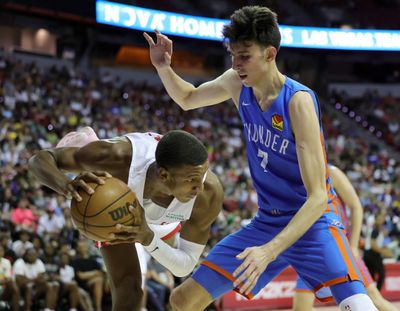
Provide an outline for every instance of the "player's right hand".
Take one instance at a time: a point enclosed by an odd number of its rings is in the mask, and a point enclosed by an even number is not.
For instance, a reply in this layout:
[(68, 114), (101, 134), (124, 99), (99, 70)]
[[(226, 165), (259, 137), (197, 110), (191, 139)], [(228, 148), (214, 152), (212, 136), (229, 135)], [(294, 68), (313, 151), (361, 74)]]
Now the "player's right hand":
[(173, 45), (172, 41), (166, 36), (162, 34), (157, 30), (155, 30), (156, 38), (156, 44), (153, 39), (150, 35), (145, 32), (143, 34), (145, 38), (149, 45), (150, 51), (150, 58), (153, 65), (158, 69), (169, 67), (171, 63), (172, 54), (173, 50)]
[(107, 172), (103, 171), (99, 171), (89, 172), (85, 171), (80, 173), (76, 178), (68, 182), (65, 187), (64, 194), (65, 196), (76, 199), (79, 203), (82, 199), (77, 190), (82, 189), (89, 194), (94, 194), (94, 189), (89, 186), (88, 183), (105, 184), (104, 178), (113, 177)]

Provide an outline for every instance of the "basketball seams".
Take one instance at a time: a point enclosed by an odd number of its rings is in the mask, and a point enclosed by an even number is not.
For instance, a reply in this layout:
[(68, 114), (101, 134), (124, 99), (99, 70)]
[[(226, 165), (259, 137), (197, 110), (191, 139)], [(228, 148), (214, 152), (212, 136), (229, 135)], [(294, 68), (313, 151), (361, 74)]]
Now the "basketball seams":
[[(83, 221), (83, 229), (86, 233), (86, 213), (89, 203), (93, 196), (91, 194), (88, 200), (87, 199), (86, 205), (84, 210)], [(100, 186), (98, 183), (93, 190), (96, 191), (96, 189)]]
[[(95, 217), (102, 213), (111, 206), (120, 200), (132, 191), (130, 189), (124, 193), (116, 199), (101, 210), (99, 211), (95, 214), (88, 216), (89, 215), (84, 215), (87, 217), (85, 218), (90, 218)], [(86, 208), (85, 210), (85, 214), (86, 214)]]

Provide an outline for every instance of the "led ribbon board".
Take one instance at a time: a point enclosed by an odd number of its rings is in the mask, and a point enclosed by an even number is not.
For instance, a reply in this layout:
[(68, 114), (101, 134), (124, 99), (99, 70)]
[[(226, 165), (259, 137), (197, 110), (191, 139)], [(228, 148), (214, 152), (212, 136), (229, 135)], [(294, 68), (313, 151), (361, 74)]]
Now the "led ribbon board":
[[(98, 23), (144, 31), (152, 31), (156, 29), (167, 35), (181, 36), (198, 39), (221, 41), (223, 37), (221, 33), (223, 26), (229, 22), (228, 20), (201, 17), (155, 10), (101, 0), (97, 0), (96, 5), (96, 19)], [(351, 50), (400, 51), (400, 31), (388, 30), (369, 30), (307, 27), (280, 25), (282, 37), (281, 46), (284, 47)]]

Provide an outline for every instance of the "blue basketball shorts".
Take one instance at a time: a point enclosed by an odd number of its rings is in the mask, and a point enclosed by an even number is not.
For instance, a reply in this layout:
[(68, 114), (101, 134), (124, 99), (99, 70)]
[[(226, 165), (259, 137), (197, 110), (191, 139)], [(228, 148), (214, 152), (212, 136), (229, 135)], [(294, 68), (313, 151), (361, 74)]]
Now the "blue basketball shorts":
[[(361, 281), (362, 277), (351, 251), (342, 225), (336, 221), (331, 222), (325, 218), (321, 218), (297, 241), (268, 265), (265, 271), (260, 276), (253, 290), (246, 297), (251, 299), (284, 269), (291, 265), (306, 284), (310, 288), (316, 293), (317, 300), (325, 301), (332, 300), (330, 291), (323, 290), (323, 288), (349, 281)], [(211, 251), (192, 276), (194, 280), (207, 290), (214, 299), (218, 298), (232, 289), (240, 293), (237, 288), (233, 288), (233, 283), (236, 279), (232, 274), (242, 261), (235, 257), (246, 248), (263, 245), (273, 239), (284, 227), (273, 224), (260, 223), (253, 220), (250, 224), (220, 241)]]

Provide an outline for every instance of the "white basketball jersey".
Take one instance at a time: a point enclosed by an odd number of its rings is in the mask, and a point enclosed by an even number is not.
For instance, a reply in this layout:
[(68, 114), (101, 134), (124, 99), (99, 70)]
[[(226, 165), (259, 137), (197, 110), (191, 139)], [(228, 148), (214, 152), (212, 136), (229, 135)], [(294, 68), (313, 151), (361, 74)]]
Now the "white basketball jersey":
[(132, 133), (124, 135), (131, 141), (132, 149), (132, 160), (129, 171), (128, 185), (133, 192), (135, 193), (139, 202), (143, 207), (145, 212), (145, 216), (148, 223), (157, 225), (181, 222), (190, 218), (196, 197), (185, 203), (180, 202), (175, 197), (167, 208), (165, 208), (156, 204), (149, 199), (144, 199), (143, 197), (147, 171), (150, 165), (155, 162), (155, 152), (158, 142), (162, 136), (156, 133), (149, 132), (147, 133)]

